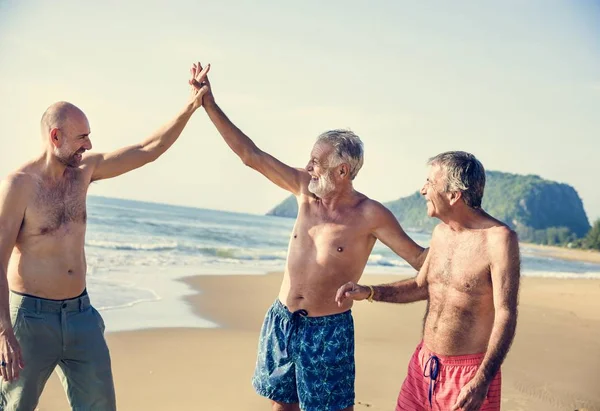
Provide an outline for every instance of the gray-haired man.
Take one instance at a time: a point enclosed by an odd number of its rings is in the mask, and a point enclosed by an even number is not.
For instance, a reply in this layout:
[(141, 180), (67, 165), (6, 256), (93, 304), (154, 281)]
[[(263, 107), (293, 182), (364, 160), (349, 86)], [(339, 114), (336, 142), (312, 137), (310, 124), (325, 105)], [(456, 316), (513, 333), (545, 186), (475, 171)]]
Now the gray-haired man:
[(396, 303), (408, 303), (421, 300), (428, 301), (422, 341), (418, 346), (410, 362), (407, 375), (398, 398), (396, 411), (455, 410), (473, 411), (478, 410), (495, 411), (500, 409), (501, 376), (500, 367), (509, 349), (515, 333), (517, 318), (517, 301), (520, 273), (519, 247), (516, 234), (501, 222), (493, 218), (481, 209), (485, 183), (485, 172), (482, 164), (471, 154), (459, 151), (443, 153), (430, 159), (430, 173), (421, 191), (427, 201), (427, 214), (443, 221), (434, 230), (427, 259), (416, 278), (391, 284), (372, 287), (349, 283), (339, 288), (336, 299), (341, 306), (345, 306), (348, 300), (363, 300), (370, 296), (372, 300)]
[[(253, 383), (255, 391), (271, 400), (273, 410), (337, 411), (354, 409), (354, 331), (350, 310), (352, 300), (338, 307), (334, 300), (336, 290), (343, 284), (360, 278), (374, 244), (378, 238), (418, 270), (426, 257), (426, 251), (407, 236), (390, 211), (379, 203), (354, 190), (352, 182), (363, 164), (363, 146), (358, 136), (348, 130), (331, 130), (318, 137), (305, 168), (292, 168), (262, 151), (228, 119), (218, 106), (209, 89), (202, 102), (210, 118), (226, 142), (245, 164), (261, 173), (274, 183), (296, 195), (299, 208), (296, 222), (290, 241), (283, 281), (278, 298), (268, 312), (261, 333), (257, 363)], [(194, 73), (202, 69), (199, 65), (193, 68)]]

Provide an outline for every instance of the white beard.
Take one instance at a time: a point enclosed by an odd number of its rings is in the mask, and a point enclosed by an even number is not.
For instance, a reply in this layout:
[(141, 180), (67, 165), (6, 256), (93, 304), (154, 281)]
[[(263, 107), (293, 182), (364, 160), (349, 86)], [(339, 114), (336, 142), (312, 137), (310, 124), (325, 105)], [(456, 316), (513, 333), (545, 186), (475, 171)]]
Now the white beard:
[(308, 190), (319, 198), (323, 198), (329, 194), (335, 189), (335, 185), (332, 179), (329, 172), (327, 172), (321, 176), (316, 181), (311, 178), (311, 180), (308, 186)]

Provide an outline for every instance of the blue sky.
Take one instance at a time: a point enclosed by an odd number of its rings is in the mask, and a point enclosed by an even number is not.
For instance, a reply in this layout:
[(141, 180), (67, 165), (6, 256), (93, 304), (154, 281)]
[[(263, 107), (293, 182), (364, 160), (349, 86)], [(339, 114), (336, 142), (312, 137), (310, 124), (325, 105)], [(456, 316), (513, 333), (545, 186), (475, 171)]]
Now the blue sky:
[[(461, 149), (475, 153), (487, 169), (537, 175), (573, 185), (581, 196), (590, 220), (600, 217), (600, 192), (597, 181), (600, 171), (598, 134), (600, 123), (600, 3), (593, 1), (463, 1), (445, 2), (385, 1), (305, 1), (301, 2), (199, 1), (132, 2), (32, 1), (0, 1), (0, 137), (0, 175), (4, 176), (40, 151), (38, 120), (45, 108), (56, 100), (68, 100), (85, 110), (91, 123), (93, 150), (108, 151), (140, 141), (184, 107), (188, 97), (187, 82), (189, 65), (196, 60), (212, 64), (211, 79), (217, 100), (232, 120), (262, 148), (290, 165), (305, 166), (316, 135), (327, 129), (349, 127), (362, 137), (366, 150), (365, 165), (356, 180), (356, 188), (373, 198), (386, 202), (419, 190), (426, 175), (425, 161), (441, 151)], [(229, 151), (202, 111), (198, 111), (174, 147), (155, 163), (124, 176), (92, 185), (89, 193), (94, 194), (255, 213), (265, 212), (288, 195), (245, 166)]]

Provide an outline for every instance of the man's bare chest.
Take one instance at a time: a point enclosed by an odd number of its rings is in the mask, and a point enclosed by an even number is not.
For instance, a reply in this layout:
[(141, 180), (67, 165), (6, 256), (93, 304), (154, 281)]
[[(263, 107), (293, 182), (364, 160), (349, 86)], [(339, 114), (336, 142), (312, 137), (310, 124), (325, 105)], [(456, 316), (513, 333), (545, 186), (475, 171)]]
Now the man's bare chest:
[(370, 251), (369, 245), (373, 244), (375, 239), (361, 222), (351, 218), (339, 218), (335, 219), (323, 218), (319, 216), (299, 214), (292, 236), (292, 245), (305, 250), (313, 249), (317, 253), (321, 253), (325, 252), (340, 256), (355, 256), (364, 252), (368, 255)]
[(488, 288), (490, 284), (490, 264), (488, 256), (484, 246), (480, 244), (470, 242), (465, 244), (455, 243), (450, 243), (436, 248), (432, 247), (430, 251), (429, 261), (427, 269), (427, 279), (430, 285), (442, 286), (444, 288), (452, 288), (465, 293), (476, 293)]
[(73, 224), (84, 226), (87, 220), (86, 200), (88, 184), (80, 178), (73, 178), (56, 185), (48, 185), (40, 184), (37, 189), (34, 196), (27, 208), (24, 221), (23, 230), (27, 233), (33, 235), (44, 235), (53, 234), (73, 226)]

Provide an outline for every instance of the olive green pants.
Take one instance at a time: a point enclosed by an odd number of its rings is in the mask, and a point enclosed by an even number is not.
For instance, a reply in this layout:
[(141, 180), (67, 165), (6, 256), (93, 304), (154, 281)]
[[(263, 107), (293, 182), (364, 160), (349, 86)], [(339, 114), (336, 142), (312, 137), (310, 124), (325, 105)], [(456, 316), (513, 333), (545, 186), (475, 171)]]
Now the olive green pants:
[(34, 411), (47, 380), (56, 367), (73, 411), (103, 411), (116, 410), (116, 404), (109, 351), (104, 338), (104, 323), (99, 313), (91, 305), (89, 296), (85, 294), (77, 298), (61, 301), (50, 300), (22, 295), (10, 292), (10, 313), (15, 335), (20, 345), (25, 366), (16, 381), (7, 382), (0, 378), (0, 411)]

